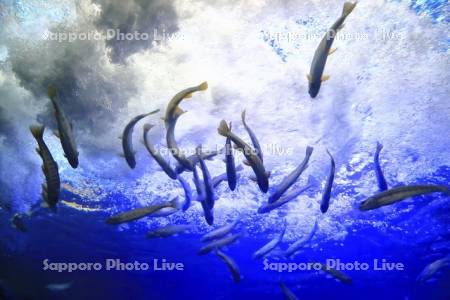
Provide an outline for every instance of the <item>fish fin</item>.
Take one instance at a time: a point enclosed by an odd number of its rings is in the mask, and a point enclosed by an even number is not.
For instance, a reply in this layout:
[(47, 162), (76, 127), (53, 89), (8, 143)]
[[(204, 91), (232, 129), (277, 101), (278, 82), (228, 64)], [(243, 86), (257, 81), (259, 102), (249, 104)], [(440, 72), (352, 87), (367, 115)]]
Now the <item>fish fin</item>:
[(257, 182), (257, 178), (253, 175), (252, 175), (248, 178), (252, 181)]
[(186, 112), (186, 111), (183, 110), (177, 106), (175, 109), (175, 110), (174, 114), (176, 118), (177, 118)]
[(44, 174), (46, 174), (46, 170), (44, 165), (43, 166), (42, 164), (41, 169)]
[(198, 88), (200, 91), (204, 91), (208, 89), (208, 84), (206, 81), (202, 83), (198, 86)]
[(118, 136), (119, 141), (120, 140), (123, 140), (123, 137), (122, 136)]
[(330, 76), (328, 75), (323, 75), (321, 78), (321, 82), (325, 82), (325, 81), (329, 80)]
[(33, 125), (29, 128), (31, 132), (36, 139), (42, 139), (44, 134), (45, 126), (43, 125)]
[(247, 166), (250, 166), (250, 162), (249, 164), (248, 160), (243, 160), (242, 163)]
[(192, 95), (192, 93), (189, 93), (185, 95), (184, 98), (184, 99), (191, 98), (192, 98), (193, 93)]
[(161, 117), (161, 120), (165, 121), (164, 122), (168, 120), (164, 117)]
[(219, 127), (218, 128), (218, 133), (223, 136), (227, 136), (230, 132), (230, 130), (225, 120), (222, 120), (220, 123)]
[(353, 2), (345, 2), (343, 8), (342, 16), (348, 16), (353, 10), (357, 4), (357, 2), (351, 3)]
[(54, 130), (53, 133), (56, 137), (60, 139), (60, 135), (58, 131)]
[(330, 49), (330, 50), (328, 54), (329, 55), (334, 54), (332, 53), (336, 52), (337, 48), (334, 48)]
[(271, 175), (271, 171), (266, 171), (266, 176), (269, 178)]
[(35, 151), (36, 151), (38, 155), (42, 157), (41, 151), (40, 148), (36, 148)]
[(337, 31), (338, 31), (344, 28), (345, 26), (345, 24), (344, 23), (340, 25), (337, 29)]
[(312, 75), (308, 74), (306, 76), (308, 81), (311, 82), (312, 77), (310, 76)]

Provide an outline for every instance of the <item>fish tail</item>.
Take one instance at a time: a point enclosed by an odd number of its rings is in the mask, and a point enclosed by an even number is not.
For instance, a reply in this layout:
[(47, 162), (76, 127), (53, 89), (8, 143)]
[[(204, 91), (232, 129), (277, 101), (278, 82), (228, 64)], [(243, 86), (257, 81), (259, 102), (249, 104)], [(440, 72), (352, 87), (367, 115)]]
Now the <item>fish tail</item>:
[(244, 109), (241, 114), (241, 118), (244, 125), (245, 125), (246, 121), (245, 118), (246, 120), (246, 110)]
[(43, 125), (33, 125), (29, 127), (29, 128), (35, 139), (39, 140), (43, 139), (44, 129), (45, 131), (45, 126)]
[(377, 150), (378, 152), (382, 150), (383, 149), (383, 145), (379, 142), (377, 140)]
[(353, 2), (345, 2), (344, 5), (343, 9), (342, 16), (347, 16), (352, 12), (355, 7), (357, 3), (358, 2), (351, 3)]
[(306, 155), (309, 156), (311, 155), (314, 149), (313, 147), (309, 146), (307, 146), (306, 151)]
[(203, 91), (208, 89), (208, 84), (206, 81), (202, 83), (198, 86), (199, 91)]
[(227, 136), (230, 132), (230, 129), (227, 124), (225, 120), (222, 120), (220, 123), (219, 127), (218, 128), (218, 133), (223, 136)]

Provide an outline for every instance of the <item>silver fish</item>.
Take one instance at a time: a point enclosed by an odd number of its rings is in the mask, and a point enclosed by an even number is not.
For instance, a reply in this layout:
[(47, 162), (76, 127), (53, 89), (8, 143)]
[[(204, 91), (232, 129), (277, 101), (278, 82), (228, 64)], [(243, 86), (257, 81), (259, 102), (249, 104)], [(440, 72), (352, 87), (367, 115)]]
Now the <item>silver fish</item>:
[(73, 132), (73, 128), (72, 124), (67, 117), (61, 105), (55, 88), (51, 87), (48, 90), (48, 95), (52, 103), (55, 110), (55, 115), (57, 123), (58, 129), (57, 137), (59, 138), (64, 152), (64, 156), (65, 156), (69, 163), (73, 168), (77, 168), (79, 163), (78, 158), (79, 153), (77, 147)]
[(348, 284), (352, 284), (352, 278), (340, 271), (327, 266), (325, 264), (321, 264), (321, 270), (325, 272), (337, 279), (343, 283)]
[(280, 207), (285, 204), (295, 199), (301, 194), (312, 187), (312, 183), (309, 182), (306, 186), (294, 189), (290, 191), (289, 191), (281, 197), (276, 201), (271, 203), (265, 203), (260, 207), (259, 207), (257, 212), (260, 214), (267, 213), (275, 209)]
[(275, 202), (277, 200), (283, 195), (285, 191), (295, 183), (299, 177), (304, 171), (308, 167), (308, 163), (313, 151), (313, 147), (307, 146), (306, 151), (306, 155), (302, 163), (287, 176), (284, 178), (282, 182), (277, 185), (274, 189), (273, 193), (270, 196), (268, 200), (269, 203)]
[(53, 158), (43, 138), (45, 126), (39, 125), (30, 126), (30, 130), (36, 140), (38, 144), (38, 148), (36, 148), (37, 153), (39, 154), (43, 161), (42, 170), (45, 176), (46, 180), (46, 184), (43, 184), (43, 189), (42, 194), (45, 205), (52, 209), (52, 210), (56, 210), (56, 205), (59, 199), (60, 193), (60, 179), (58, 170), (58, 166), (56, 162)]
[(244, 156), (246, 157), (247, 161), (252, 168), (256, 176), (257, 182), (259, 187), (262, 192), (266, 193), (269, 187), (268, 174), (265, 169), (263, 163), (259, 157), (255, 154), (255, 150), (253, 149), (239, 137), (233, 133), (232, 133), (225, 120), (222, 120), (219, 126), (218, 131), (219, 134), (226, 137), (229, 137), (238, 148), (243, 151)]
[(53, 292), (59, 292), (68, 289), (72, 286), (73, 282), (66, 282), (68, 283), (55, 284), (57, 283), (51, 284), (49, 284), (45, 287), (49, 290)]
[(166, 137), (167, 144), (173, 155), (176, 160), (189, 171), (193, 171), (193, 165), (191, 161), (186, 158), (179, 148), (175, 139), (175, 133), (174, 133), (177, 120), (185, 112), (178, 106), (183, 99), (192, 97), (192, 94), (195, 92), (207, 90), (208, 86), (207, 82), (203, 82), (203, 83), (197, 86), (185, 89), (178, 93), (172, 98), (167, 107), (166, 112), (164, 119), (167, 132)]
[(236, 220), (229, 224), (227, 224), (209, 232), (206, 234), (202, 236), (201, 241), (204, 242), (213, 240), (221, 238), (225, 236), (233, 230), (237, 224), (239, 220), (237, 218)]
[[(214, 188), (212, 184), (212, 179), (209, 171), (203, 159), (199, 156), (199, 162), (202, 172), (204, 185), (205, 197), (204, 199), (210, 210), (214, 207), (214, 203), (216, 199)], [(201, 153), (201, 146), (200, 146), (198, 147), (197, 148), (197, 153)]]
[(120, 224), (137, 220), (145, 217), (155, 213), (159, 211), (164, 208), (179, 208), (178, 198), (173, 198), (170, 202), (153, 205), (148, 206), (135, 209), (113, 216), (107, 219), (106, 223), (111, 224)]
[(381, 143), (377, 142), (377, 146), (376, 151), (374, 157), (374, 161), (375, 171), (378, 183), (378, 186), (380, 191), (384, 191), (388, 189), (387, 183), (380, 165), (379, 158), (380, 151), (383, 149), (383, 145)]
[(287, 224), (285, 220), (281, 233), (269, 242), (259, 249), (253, 254), (253, 259), (258, 259), (263, 257), (269, 253), (276, 247), (280, 244), (284, 236), (287, 226)]
[(136, 165), (135, 154), (133, 147), (132, 136), (134, 127), (138, 121), (139, 122), (142, 119), (148, 116), (156, 113), (160, 111), (158, 109), (148, 113), (139, 115), (133, 118), (126, 126), (124, 130), (121, 138), (122, 140), (123, 153), (126, 160), (129, 166), (133, 169), (134, 169)]
[(167, 237), (181, 233), (194, 228), (194, 226), (192, 225), (169, 225), (164, 227), (155, 229), (154, 230), (150, 230), (146, 235), (147, 238), (154, 238)]
[(231, 274), (233, 279), (236, 283), (239, 283), (241, 279), (241, 277), (239, 269), (237, 265), (233, 259), (218, 249), (216, 251), (216, 255), (223, 261), (224, 261), (230, 271)]
[(280, 289), (281, 289), (284, 296), (286, 300), (298, 300), (298, 297), (284, 284), (285, 283), (280, 281), (279, 283)]
[(323, 73), (328, 56), (328, 55), (334, 52), (334, 50), (330, 50), (336, 36), (337, 31), (342, 28), (344, 22), (348, 15), (352, 12), (355, 7), (357, 3), (345, 2), (343, 9), (342, 14), (331, 27), (323, 38), (315, 52), (312, 63), (311, 64), (310, 71), (307, 77), (309, 84), (309, 93), (312, 98), (316, 97), (320, 89), (321, 83), (329, 78), (329, 76), (323, 76)]
[(372, 210), (377, 208), (395, 203), (410, 197), (426, 194), (437, 192), (444, 193), (450, 196), (450, 191), (449, 187), (441, 185), (410, 185), (408, 186), (401, 186), (390, 189), (377, 194), (367, 199), (360, 203), (359, 208), (362, 211)]
[(447, 267), (450, 265), (450, 254), (445, 257), (437, 260), (427, 265), (418, 276), (416, 280), (417, 281), (421, 283), (425, 282), (432, 278), (436, 273), (442, 269), (442, 268)]
[(298, 251), (312, 239), (314, 235), (318, 228), (318, 221), (316, 220), (312, 230), (311, 231), (308, 235), (299, 240), (295, 242), (291, 245), (289, 246), (285, 253), (286, 257), (289, 257), (296, 253)]
[(214, 250), (228, 245), (234, 242), (239, 239), (242, 235), (241, 233), (240, 233), (229, 236), (227, 236), (217, 240), (215, 240), (201, 248), (198, 252), (199, 256), (200, 255), (206, 254)]
[[(234, 191), (236, 187), (237, 177), (237, 175), (235, 163), (232, 146), (231, 144), (231, 140), (228, 136), (226, 139), (225, 148), (225, 157), (226, 169), (228, 185), (230, 189), (230, 190)], [(231, 121), (229, 126), (230, 130), (232, 126)]]

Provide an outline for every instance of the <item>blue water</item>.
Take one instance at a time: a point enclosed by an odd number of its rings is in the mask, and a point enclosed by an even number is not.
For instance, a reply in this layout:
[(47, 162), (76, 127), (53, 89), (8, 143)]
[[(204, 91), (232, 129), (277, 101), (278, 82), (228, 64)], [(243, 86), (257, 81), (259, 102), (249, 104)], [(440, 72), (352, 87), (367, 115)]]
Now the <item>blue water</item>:
[[(52, 1), (0, 1), (0, 96), (0, 235), (0, 287), (13, 299), (284, 299), (278, 284), (281, 280), (301, 299), (450, 300), (450, 266), (444, 267), (423, 284), (415, 279), (428, 264), (450, 254), (450, 197), (438, 193), (418, 197), (369, 212), (358, 211), (358, 204), (378, 191), (373, 162), (376, 140), (384, 144), (380, 159), (389, 187), (414, 183), (450, 185), (450, 125), (448, 43), (449, 6), (447, 1), (362, 1), (348, 19), (345, 29), (352, 33), (368, 33), (366, 37), (335, 41), (338, 50), (326, 64), (332, 78), (323, 85), (318, 98), (311, 100), (307, 94), (305, 75), (318, 40), (285, 40), (286, 34), (319, 31), (320, 37), (341, 10), (342, 1), (311, 1), (267, 4), (232, 1), (228, 4), (199, 1), (195, 4), (176, 3), (179, 32), (185, 35), (185, 41), (175, 40), (159, 48), (135, 48), (124, 65), (104, 60), (108, 53), (102, 41), (47, 44), (39, 39), (45, 31), (58, 25), (69, 28), (75, 24), (87, 30), (94, 28), (95, 13), (90, 15), (89, 1)], [(148, 218), (118, 226), (109, 225), (104, 222), (112, 214), (185, 195), (178, 182), (170, 180), (147, 154), (139, 142), (142, 124), (136, 127), (134, 138), (138, 165), (133, 171), (118, 154), (121, 150), (118, 136), (129, 119), (144, 111), (160, 108), (163, 112), (170, 97), (181, 89), (206, 80), (211, 89), (180, 105), (188, 111), (177, 125), (177, 139), (184, 150), (202, 143), (207, 148), (222, 147), (224, 139), (216, 134), (220, 119), (231, 121), (237, 134), (249, 140), (240, 122), (240, 111), (247, 108), (247, 120), (264, 146), (266, 167), (272, 171), (270, 186), (275, 186), (303, 160), (306, 145), (315, 146), (310, 165), (294, 187), (302, 187), (311, 177), (315, 185), (292, 202), (268, 214), (260, 215), (255, 212), (268, 199), (249, 178), (252, 172), (246, 167), (239, 179), (237, 190), (232, 193), (224, 182), (217, 189), (214, 227), (207, 226), (199, 202), (194, 202), (189, 210), (163, 218)], [(57, 139), (47, 130), (45, 138), (60, 168), (63, 187), (57, 214), (40, 208), (41, 160), (33, 151), (35, 143), (28, 131), (28, 125), (37, 121), (53, 126), (46, 99), (35, 87), (53, 81), (55, 75), (77, 81), (75, 87), (65, 86), (73, 97), (66, 103), (73, 118), (80, 150), (80, 168), (73, 170), (67, 164)], [(238, 265), (242, 278), (240, 283), (234, 283), (227, 267), (214, 253), (201, 256), (196, 253), (202, 247), (201, 236), (213, 228), (232, 222), (238, 218), (240, 222), (233, 232), (244, 234), (237, 242), (223, 249)], [(265, 264), (323, 262), (328, 259), (370, 264), (368, 271), (345, 270), (353, 284), (347, 285), (317, 270), (282, 272), (265, 269)], [(105, 271), (107, 259), (153, 264), (154, 260), (184, 264), (183, 271)], [(319, 212), (320, 201), (329, 166), (326, 148), (334, 154), (337, 166), (330, 207), (326, 215)], [(194, 224), (195, 228), (178, 236), (150, 240), (145, 238), (146, 231), (170, 224)], [(101, 271), (57, 272), (43, 269), (45, 259), (55, 263), (102, 263)], [(285, 220), (288, 226), (283, 241), (266, 259), (255, 260), (250, 256), (279, 233)], [(290, 260), (281, 255), (292, 243), (308, 234), (317, 219), (318, 229), (312, 239)], [(159, 148), (164, 149), (164, 128), (157, 116), (148, 121), (157, 125), (150, 138)], [(383, 260), (404, 265), (404, 270), (372, 270), (373, 262)], [(226, 169), (220, 156), (207, 163), (213, 175), (222, 174)], [(20, 232), (11, 225), (10, 218), (17, 212), (21, 213), (27, 232)], [(382, 29), (402, 35), (399, 40), (372, 40)], [(50, 290), (48, 284), (67, 284), (67, 289)], [(190, 173), (183, 173), (193, 188)]]

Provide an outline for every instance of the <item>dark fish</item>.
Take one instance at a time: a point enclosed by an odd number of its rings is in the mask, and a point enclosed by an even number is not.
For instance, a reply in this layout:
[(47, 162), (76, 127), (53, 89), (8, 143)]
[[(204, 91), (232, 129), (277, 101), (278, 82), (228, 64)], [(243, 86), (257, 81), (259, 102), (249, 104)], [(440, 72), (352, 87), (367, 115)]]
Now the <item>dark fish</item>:
[(280, 281), (279, 283), (280, 289), (281, 289), (284, 296), (286, 300), (298, 300), (298, 297), (284, 284), (285, 283)]
[(124, 153), (123, 153), (126, 160), (129, 166), (133, 169), (134, 169), (136, 165), (135, 154), (133, 147), (132, 136), (134, 127), (138, 121), (139, 122), (142, 119), (152, 114), (159, 112), (159, 108), (149, 113), (139, 115), (133, 118), (126, 126), (124, 130), (121, 138), (122, 140), (122, 145)]
[(233, 235), (224, 237), (220, 239), (215, 240), (201, 248), (198, 253), (200, 255), (206, 254), (214, 250), (228, 245), (234, 242), (241, 237), (242, 233), (238, 233)]
[(23, 220), (22, 214), (16, 213), (11, 220), (12, 225), (18, 230), (22, 232), (27, 232), (27, 229)]
[(291, 256), (301, 249), (303, 247), (309, 242), (311, 241), (318, 228), (318, 224), (317, 220), (316, 220), (312, 229), (310, 233), (306, 236), (300, 239), (289, 246), (285, 253), (286, 257), (290, 257)]
[(154, 230), (150, 230), (146, 235), (147, 238), (156, 238), (167, 237), (175, 235), (186, 231), (194, 228), (194, 226), (192, 225), (169, 225), (164, 227), (155, 229)]
[[(204, 161), (200, 156), (199, 159), (199, 163), (202, 171), (203, 179), (205, 190), (205, 199), (204, 199), (209, 208), (212, 209), (214, 206), (215, 198), (216, 198), (213, 185), (212, 184), (212, 179), (208, 169), (205, 162)], [(197, 152), (201, 154), (201, 147), (197, 147)]]
[(268, 174), (265, 169), (263, 163), (259, 157), (259, 156), (255, 155), (255, 151), (246, 143), (240, 138), (236, 135), (232, 133), (225, 120), (222, 120), (218, 129), (218, 133), (223, 136), (230, 138), (237, 147), (238, 149), (242, 150), (245, 157), (246, 157), (247, 161), (252, 168), (256, 176), (257, 182), (259, 187), (262, 192), (266, 193), (269, 187)]
[(175, 159), (185, 168), (190, 171), (194, 170), (193, 169), (193, 165), (191, 161), (187, 159), (185, 155), (180, 150), (175, 139), (175, 128), (178, 118), (185, 112), (178, 106), (183, 99), (192, 97), (192, 94), (195, 92), (207, 90), (208, 86), (206, 82), (204, 82), (199, 85), (194, 87), (188, 88), (178, 93), (172, 98), (167, 107), (165, 117), (164, 119), (167, 132), (166, 137), (167, 145), (171, 151)]
[(236, 283), (239, 283), (241, 279), (241, 277), (239, 269), (237, 265), (233, 259), (218, 249), (216, 251), (216, 255), (223, 261), (224, 261), (230, 271), (231, 274), (233, 279)]
[(185, 194), (185, 201), (182, 207), (182, 211), (186, 211), (189, 208), (192, 201), (192, 191), (190, 186), (188, 182), (179, 175), (178, 174), (178, 179), (182, 186)]
[(42, 193), (43, 199), (46, 205), (53, 210), (56, 210), (56, 205), (59, 199), (60, 191), (60, 179), (58, 170), (58, 166), (56, 162), (53, 158), (47, 146), (44, 141), (43, 136), (45, 127), (41, 125), (34, 125), (30, 126), (30, 130), (36, 140), (38, 144), (37, 152), (43, 160), (42, 170), (45, 176), (46, 180), (46, 184), (43, 184), (43, 189)]
[(380, 165), (379, 158), (380, 151), (383, 149), (383, 145), (381, 143), (377, 142), (377, 146), (376, 151), (374, 157), (374, 161), (375, 171), (378, 183), (378, 186), (380, 191), (384, 191), (388, 189), (387, 183), (383, 174), (383, 172)]
[(328, 150), (327, 151), (327, 152), (330, 157), (331, 162), (331, 166), (329, 174), (323, 193), (320, 208), (321, 212), (324, 213), (328, 210), (331, 194), (332, 187), (334, 179), (335, 171), (335, 163), (334, 159)]
[[(234, 157), (233, 153), (233, 149), (231, 144), (231, 140), (228, 136), (226, 139), (225, 150), (225, 155), (226, 169), (228, 185), (230, 189), (230, 190), (234, 191), (236, 187), (237, 174), (236, 170)], [(231, 131), (231, 129), (232, 123), (231, 125), (231, 121), (229, 127)]]
[(239, 219), (236, 219), (236, 220), (229, 224), (227, 224), (209, 232), (206, 234), (202, 236), (201, 241), (204, 242), (221, 238), (225, 236), (229, 233), (230, 233), (233, 228), (235, 228), (235, 227), (239, 221)]
[(58, 131), (57, 136), (60, 140), (65, 156), (69, 163), (73, 168), (77, 168), (79, 163), (78, 158), (79, 153), (78, 152), (73, 132), (73, 128), (72, 124), (67, 117), (61, 105), (55, 88), (50, 87), (48, 90), (48, 95), (52, 103), (55, 110), (55, 115), (58, 127)]
[(282, 229), (280, 234), (273, 239), (262, 247), (256, 251), (255, 251), (253, 255), (253, 259), (258, 259), (263, 257), (269, 253), (278, 246), (281, 242), (284, 236), (287, 226), (287, 225), (286, 221), (285, 221)]
[(144, 144), (150, 154), (155, 160), (167, 175), (172, 179), (177, 179), (177, 175), (170, 165), (159, 153), (153, 145), (149, 142), (148, 138), (148, 134), (149, 130), (154, 126), (146, 123), (144, 126), (144, 132), (143, 136), (144, 140)]
[(312, 183), (308, 183), (307, 186), (294, 189), (288, 192), (276, 201), (271, 203), (265, 203), (258, 209), (258, 213), (263, 214), (263, 213), (267, 213), (275, 209), (280, 207), (285, 204), (295, 199), (301, 194), (312, 187)]
[(308, 163), (311, 155), (313, 151), (313, 147), (307, 146), (306, 151), (306, 155), (302, 163), (293, 171), (286, 177), (283, 180), (283, 181), (274, 188), (274, 191), (269, 198), (269, 203), (270, 203), (274, 202), (280, 198), (287, 189), (293, 185), (308, 166)]
[(352, 284), (352, 278), (340, 271), (327, 266), (325, 264), (321, 264), (321, 269), (332, 276), (345, 284)]
[(106, 223), (111, 224), (120, 224), (137, 220), (146, 217), (155, 213), (159, 211), (164, 208), (179, 208), (178, 198), (175, 198), (169, 202), (165, 203), (157, 204), (131, 210), (111, 217), (107, 219)]
[[(253, 146), (257, 152), (257, 154), (263, 163), (263, 154), (262, 149), (258, 140), (255, 134), (249, 126), (247, 125), (246, 120), (246, 110), (243, 110), (241, 116), (243, 124), (245, 128), (249, 135), (252, 142)], [(230, 128), (231, 130), (231, 126), (230, 124)]]
[[(187, 158), (191, 163), (192, 165), (196, 165), (199, 161), (199, 156), (205, 160), (210, 160), (214, 158), (216, 156), (224, 151), (224, 148), (219, 150), (210, 151), (204, 152), (203, 149), (201, 154), (197, 154), (197, 153), (187, 157)], [(175, 169), (176, 174), (180, 174), (185, 171), (190, 171), (192, 170), (187, 170), (184, 166), (177, 162)]]
[(377, 194), (369, 198), (364, 201), (359, 205), (359, 209), (363, 211), (372, 210), (377, 208), (395, 203), (410, 197), (431, 193), (437, 192), (444, 193), (450, 196), (450, 190), (447, 186), (439, 185), (410, 185), (408, 186), (402, 186), (396, 187), (391, 189)]
[(196, 188), (197, 194), (197, 200), (200, 201), (202, 208), (204, 212), (204, 216), (206, 221), (208, 225), (213, 225), (214, 221), (213, 209), (210, 208), (206, 202), (206, 196), (205, 187), (204, 183), (200, 181), (198, 174), (196, 165), (194, 165), (193, 172), (193, 178), (194, 184)]
[(330, 50), (336, 36), (337, 31), (343, 27), (343, 24), (348, 15), (352, 12), (355, 7), (357, 3), (344, 2), (344, 5), (342, 15), (338, 19), (331, 27), (323, 38), (315, 52), (312, 63), (311, 62), (310, 72), (307, 76), (309, 84), (309, 93), (312, 98), (316, 97), (321, 87), (321, 83), (329, 78), (329, 76), (323, 76), (323, 73), (328, 56), (328, 55), (334, 52), (334, 50)]

